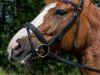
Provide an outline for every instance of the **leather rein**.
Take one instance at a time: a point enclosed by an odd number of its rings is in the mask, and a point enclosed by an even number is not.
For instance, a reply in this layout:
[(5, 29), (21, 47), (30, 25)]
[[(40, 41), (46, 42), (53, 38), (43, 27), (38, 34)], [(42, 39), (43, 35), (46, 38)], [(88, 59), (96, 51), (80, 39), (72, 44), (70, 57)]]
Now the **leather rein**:
[[(81, 69), (83, 69), (95, 72), (100, 73), (100, 70), (99, 70), (92, 68), (79, 64), (73, 62), (65, 59), (51, 52), (50, 51), (49, 47), (51, 47), (53, 43), (57, 40), (61, 40), (61, 39), (66, 31), (67, 31), (73, 26), (73, 22), (77, 21), (76, 22), (76, 28), (74, 34), (73, 47), (72, 45), (73, 49), (76, 48), (76, 42), (79, 28), (80, 22), (80, 16), (83, 5), (83, 0), (80, 0), (80, 4), (78, 5), (77, 5), (71, 1), (69, 0), (64, 0), (65, 3), (69, 3), (70, 4), (77, 10), (76, 13), (73, 14), (68, 24), (65, 25), (58, 34), (55, 35), (50, 41), (46, 41), (46, 40), (39, 30), (31, 23), (26, 23), (24, 27), (26, 28), (28, 35), (29, 43), (30, 41), (31, 50), (33, 57), (34, 61), (36, 59), (49, 57), (54, 59), (55, 60), (62, 62), (66, 64), (68, 64), (72, 65)], [(30, 31), (31, 30), (33, 32), (41, 43), (40, 45), (39, 43), (38, 47), (34, 41), (33, 39), (32, 41), (32, 37)], [(42, 54), (39, 52), (43, 51), (43, 54)]]

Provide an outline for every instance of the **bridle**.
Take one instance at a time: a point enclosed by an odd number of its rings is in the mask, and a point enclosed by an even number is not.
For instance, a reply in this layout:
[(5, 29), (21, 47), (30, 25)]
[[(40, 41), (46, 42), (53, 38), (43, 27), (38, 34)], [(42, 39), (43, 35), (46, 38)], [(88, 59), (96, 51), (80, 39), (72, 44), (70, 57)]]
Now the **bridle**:
[[(50, 41), (46, 41), (46, 40), (39, 30), (31, 23), (26, 23), (24, 27), (25, 27), (27, 31), (30, 44), (31, 48), (32, 56), (33, 54), (33, 59), (44, 58), (48, 57), (48, 56), (58, 61), (60, 61), (67, 64), (73, 65), (73, 66), (81, 68), (81, 69), (85, 69), (91, 71), (100, 73), (100, 70), (99, 70), (92, 68), (82, 65), (75, 63), (71, 61), (65, 59), (55, 54), (54, 54), (51, 52), (50, 51), (49, 47), (51, 47), (53, 43), (57, 40), (61, 40), (61, 39), (66, 31), (68, 31), (74, 24), (72, 23), (76, 21), (76, 28), (74, 34), (73, 46), (72, 46), (74, 50), (76, 48), (76, 44), (78, 32), (80, 23), (80, 16), (83, 5), (83, 0), (80, 0), (80, 1), (79, 5), (77, 5), (71, 1), (69, 0), (64, 0), (65, 3), (69, 3), (71, 5), (77, 10), (72, 16), (68, 24), (65, 25), (58, 34), (53, 37)], [(38, 47), (32, 39), (32, 37), (30, 31), (31, 30), (33, 32), (41, 43), (40, 45), (39, 43)], [(41, 50), (43, 52), (41, 55)]]

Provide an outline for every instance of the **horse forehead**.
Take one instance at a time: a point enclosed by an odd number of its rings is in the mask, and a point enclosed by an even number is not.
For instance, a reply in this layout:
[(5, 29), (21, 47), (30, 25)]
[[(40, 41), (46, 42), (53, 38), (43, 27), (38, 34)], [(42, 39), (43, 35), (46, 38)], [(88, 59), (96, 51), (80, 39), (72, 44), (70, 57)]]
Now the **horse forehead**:
[(46, 6), (45, 7), (43, 11), (34, 19), (31, 23), (36, 27), (40, 26), (43, 22), (44, 18), (47, 14), (49, 10), (55, 7), (56, 7), (57, 3), (58, 2), (54, 3), (51, 3)]
[[(35, 27), (37, 27), (41, 25), (42, 25), (44, 18), (47, 14), (49, 10), (55, 7), (56, 7), (57, 3), (58, 2), (54, 3), (51, 3), (46, 6), (45, 7), (43, 11), (31, 22)], [(12, 39), (9, 44), (10, 46), (14, 44), (15, 42), (16, 44), (16, 40), (19, 38), (22, 38), (27, 36), (27, 32), (25, 28), (22, 28), (22, 29), (18, 31)], [(31, 33), (32, 33), (32, 32), (31, 31)]]

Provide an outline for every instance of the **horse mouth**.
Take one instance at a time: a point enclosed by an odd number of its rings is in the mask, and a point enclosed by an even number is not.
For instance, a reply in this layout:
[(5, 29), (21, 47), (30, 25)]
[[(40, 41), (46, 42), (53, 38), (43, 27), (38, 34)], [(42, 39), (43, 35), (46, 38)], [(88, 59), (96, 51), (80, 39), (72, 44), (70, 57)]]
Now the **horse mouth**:
[(32, 53), (30, 53), (26, 55), (20, 62), (20, 63), (25, 65), (26, 64), (30, 62), (32, 62)]
[(22, 64), (26, 65), (27, 63), (32, 62), (32, 53), (27, 53), (27, 55), (25, 56), (20, 56), (18, 57), (12, 56), (9, 61), (13, 64)]
[(30, 50), (24, 50), (24, 48), (20, 48), (20, 46), (15, 49), (10, 49), (12, 48), (8, 47), (9, 50), (8, 51), (8, 59), (12, 64), (16, 64), (19, 63), (24, 64), (29, 61), (32, 61), (32, 54)]

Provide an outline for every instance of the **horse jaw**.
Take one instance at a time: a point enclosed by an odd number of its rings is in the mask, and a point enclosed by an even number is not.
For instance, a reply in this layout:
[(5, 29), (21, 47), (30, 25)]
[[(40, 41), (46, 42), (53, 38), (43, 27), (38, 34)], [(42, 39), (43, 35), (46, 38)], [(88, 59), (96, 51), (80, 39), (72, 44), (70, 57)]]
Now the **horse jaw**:
[[(12, 54), (12, 50), (16, 48), (17, 46), (18, 48), (19, 42), (18, 44), (16, 40), (18, 39), (22, 39), (24, 37), (28, 36), (27, 33), (26, 28), (23, 28), (17, 32), (10, 42), (7, 49), (9, 55), (8, 58), (10, 58)], [(49, 5), (45, 6), (44, 10), (31, 22), (35, 27), (40, 27), (38, 26), (42, 25), (45, 15), (47, 14), (49, 10), (55, 7), (56, 7), (57, 3), (58, 2), (54, 3), (50, 3)], [(30, 32), (32, 33), (31, 29)]]

